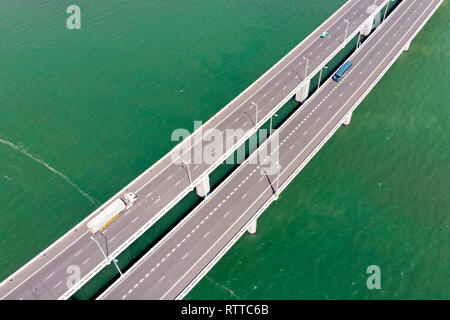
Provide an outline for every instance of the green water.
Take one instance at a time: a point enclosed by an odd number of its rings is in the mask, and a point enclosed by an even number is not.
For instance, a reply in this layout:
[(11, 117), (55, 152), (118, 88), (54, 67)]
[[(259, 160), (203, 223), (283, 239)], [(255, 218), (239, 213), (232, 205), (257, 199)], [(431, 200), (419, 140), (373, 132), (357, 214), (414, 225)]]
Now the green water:
[[(0, 217), (0, 279), (4, 279), (40, 252), (171, 149), (170, 133), (177, 128), (192, 129), (194, 120), (205, 121), (237, 95), (333, 13), (345, 0), (224, 1), (78, 0), (82, 15), (82, 30), (68, 31), (65, 25), (66, 7), (75, 1), (3, 0), (0, 4), (0, 187), (2, 206)], [(244, 235), (186, 298), (191, 299), (411, 299), (426, 298), (449, 299), (449, 190), (450, 184), (449, 133), (450, 67), (449, 5), (446, 1), (401, 57), (354, 113), (351, 125), (340, 130), (261, 217), (256, 235)], [(118, 258), (124, 269), (200, 200), (192, 193)], [(76, 300), (90, 298), (117, 276), (113, 267), (108, 267), (75, 295)], [(366, 267), (373, 264), (380, 266), (382, 290), (369, 291), (366, 286)], [(216, 183), (232, 170), (231, 166), (221, 166), (212, 177)], [(296, 108), (292, 101), (284, 109), (285, 115)]]

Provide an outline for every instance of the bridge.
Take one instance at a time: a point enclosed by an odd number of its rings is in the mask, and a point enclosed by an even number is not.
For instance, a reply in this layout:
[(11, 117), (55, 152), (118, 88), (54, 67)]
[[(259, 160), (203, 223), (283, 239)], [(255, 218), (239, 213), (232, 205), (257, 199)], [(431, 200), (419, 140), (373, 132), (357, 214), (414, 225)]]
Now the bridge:
[[(346, 4), (248, 88), (190, 136), (185, 139), (160, 160), (62, 237), (3, 282), (0, 287), (0, 299), (67, 299), (150, 227), (188, 193), (195, 188), (201, 197), (209, 193), (209, 174), (257, 131), (260, 125), (266, 122), (294, 95), (298, 101), (304, 101), (308, 97), (310, 80), (358, 33), (367, 35), (371, 32), (375, 15), (389, 5), (389, 0), (349, 0)], [(431, 16), (442, 1), (404, 0), (394, 12), (361, 46), (351, 58), (355, 66), (338, 85), (329, 80), (281, 127), (248, 159), (191, 213), (108, 290), (100, 297), (105, 299), (181, 298), (189, 291), (246, 230), (256, 231), (256, 219), (312, 157), (341, 124), (349, 122), (351, 113)], [(183, 154), (192, 154), (197, 146), (210, 143), (208, 133), (211, 128), (223, 132), (228, 129), (241, 129), (244, 133), (241, 137), (225, 145), (225, 153), (212, 164), (188, 165), (179, 162)], [(106, 228), (104, 232), (93, 236), (87, 230), (86, 223), (117, 198), (130, 191), (138, 195), (138, 203)], [(269, 146), (275, 138), (279, 138), (279, 147), (270, 152), (279, 152), (281, 170), (264, 175), (256, 174), (262, 164), (253, 164), (251, 160), (259, 156), (263, 146)], [(68, 271), (73, 265), (81, 267), (80, 280), (74, 284), (68, 282)], [(103, 247), (109, 258), (104, 257), (95, 242)], [(318, 37), (325, 29), (330, 34), (325, 38)], [(368, 49), (373, 42), (376, 49)]]
[[(279, 148), (280, 172), (263, 175), (264, 160), (268, 158), (265, 153), (261, 156), (261, 147), (255, 152), (229, 177), (213, 193), (207, 200), (203, 202), (126, 273), (101, 295), (99, 299), (179, 299), (184, 297), (193, 287), (246, 231), (252, 233), (256, 232), (257, 219), (261, 214), (318, 151), (342, 124), (348, 125), (354, 110), (400, 55), (404, 51), (409, 49), (411, 41), (426, 23), (443, 0), (404, 0), (389, 17), (349, 59), (353, 64), (352, 68), (340, 83), (330, 79), (298, 110), (277, 130), (279, 142), (271, 150), (271, 154)], [(264, 143), (270, 145), (275, 134)], [(258, 163), (254, 158), (263, 158)]]

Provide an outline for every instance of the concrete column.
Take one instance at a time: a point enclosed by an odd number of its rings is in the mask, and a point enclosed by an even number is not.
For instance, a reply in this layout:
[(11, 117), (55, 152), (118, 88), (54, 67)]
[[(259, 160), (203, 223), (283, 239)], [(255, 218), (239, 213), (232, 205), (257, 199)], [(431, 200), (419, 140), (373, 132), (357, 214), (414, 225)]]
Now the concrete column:
[(295, 96), (295, 100), (299, 102), (304, 102), (308, 96), (309, 92), (310, 84), (310, 80), (306, 81), (296, 94)]
[(249, 226), (247, 230), (250, 234), (255, 234), (257, 229), (257, 220), (255, 219)]
[(349, 114), (351, 115), (349, 115), (344, 119), (343, 124), (343, 125), (347, 126), (349, 125), (351, 121), (352, 113)]
[(408, 41), (404, 48), (404, 51), (408, 51), (410, 47), (411, 41)]
[(373, 26), (374, 16), (371, 16), (367, 23), (364, 25), (363, 26), (360, 32), (362, 36), (367, 36), (371, 33)]
[(210, 190), (210, 185), (209, 176), (206, 176), (206, 177), (202, 179), (198, 185), (196, 186), (196, 190), (197, 194), (201, 197), (204, 197), (209, 194)]

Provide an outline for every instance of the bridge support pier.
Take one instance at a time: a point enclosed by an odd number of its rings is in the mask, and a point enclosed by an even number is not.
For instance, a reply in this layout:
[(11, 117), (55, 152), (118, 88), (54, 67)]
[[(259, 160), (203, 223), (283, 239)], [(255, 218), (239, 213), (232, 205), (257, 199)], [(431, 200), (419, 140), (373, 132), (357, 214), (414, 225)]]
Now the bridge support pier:
[[(368, 36), (374, 28), (376, 28), (385, 20), (382, 20), (381, 12), (377, 10), (375, 6), (371, 6), (372, 10), (371, 15), (368, 19), (365, 25), (363, 25), (362, 30), (361, 28), (360, 34), (364, 36)], [(386, 14), (387, 12), (387, 8), (386, 8)]]
[(310, 84), (310, 80), (306, 81), (296, 94), (295, 96), (295, 100), (302, 103), (303, 102), (305, 101), (308, 96), (309, 92)]
[(407, 43), (404, 48), (404, 51), (408, 51), (410, 47), (411, 41), (407, 42)]
[(255, 219), (249, 226), (247, 230), (250, 234), (255, 234), (257, 230), (257, 219)]
[(344, 120), (342, 124), (345, 126), (348, 126), (349, 125), (351, 121), (352, 113), (349, 113), (351, 114), (347, 116)]
[(367, 36), (371, 33), (373, 26), (374, 17), (372, 15), (369, 21), (363, 26), (360, 32), (361, 35), (363, 36)]
[(206, 176), (206, 177), (202, 179), (198, 185), (196, 187), (196, 191), (198, 196), (202, 197), (206, 197), (209, 194), (210, 190), (210, 185), (209, 176)]

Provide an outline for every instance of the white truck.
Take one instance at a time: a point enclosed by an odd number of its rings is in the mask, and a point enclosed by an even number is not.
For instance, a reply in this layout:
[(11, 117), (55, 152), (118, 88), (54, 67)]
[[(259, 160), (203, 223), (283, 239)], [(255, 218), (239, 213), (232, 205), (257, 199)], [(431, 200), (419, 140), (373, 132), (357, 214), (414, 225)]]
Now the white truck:
[(86, 224), (90, 232), (94, 234), (101, 231), (119, 216), (121, 212), (128, 209), (137, 201), (137, 197), (134, 193), (130, 192), (131, 193), (125, 193), (123, 197), (116, 199), (112, 202), (106, 207), (96, 216)]

